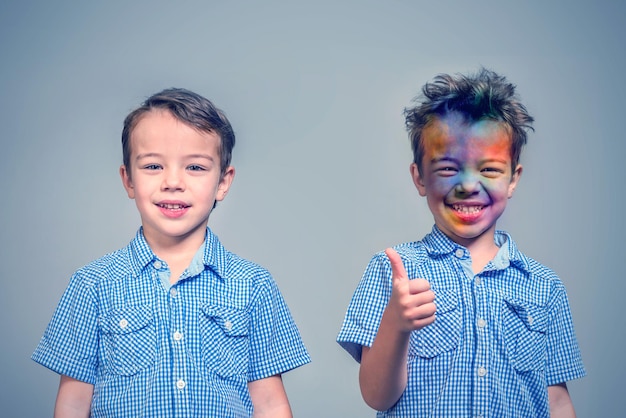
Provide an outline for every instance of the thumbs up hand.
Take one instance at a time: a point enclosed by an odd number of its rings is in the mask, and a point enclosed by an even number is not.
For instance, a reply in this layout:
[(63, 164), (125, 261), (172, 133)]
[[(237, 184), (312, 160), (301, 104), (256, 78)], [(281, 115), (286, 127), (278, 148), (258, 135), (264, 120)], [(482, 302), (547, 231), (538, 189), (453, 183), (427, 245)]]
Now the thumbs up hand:
[(392, 276), (392, 290), (390, 298), (383, 313), (377, 334), (370, 348), (363, 345), (359, 378), (362, 396), (366, 403), (373, 408), (383, 412), (394, 405), (402, 395), (407, 385), (408, 378), (407, 373), (408, 350), (411, 332), (426, 327), (435, 321), (436, 306), (434, 302), (435, 295), (426, 279), (414, 279), (410, 280), (399, 254), (389, 247), (385, 252), (391, 264)]
[(420, 329), (434, 322), (435, 318), (436, 307), (434, 302), (435, 298), (434, 292), (430, 289), (430, 285), (428, 281), (424, 279), (409, 279), (399, 254), (393, 248), (389, 248), (384, 251), (390, 261), (392, 272), (392, 293), (386, 309), (387, 312), (400, 331), (407, 333)]

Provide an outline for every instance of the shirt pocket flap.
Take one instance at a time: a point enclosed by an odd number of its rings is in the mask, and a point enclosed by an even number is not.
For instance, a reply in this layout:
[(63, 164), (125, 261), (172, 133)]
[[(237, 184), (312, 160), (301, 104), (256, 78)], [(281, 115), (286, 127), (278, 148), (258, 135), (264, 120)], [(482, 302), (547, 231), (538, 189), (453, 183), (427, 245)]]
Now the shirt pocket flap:
[(548, 324), (548, 317), (545, 307), (513, 299), (505, 299), (506, 303), (509, 307), (517, 316), (521, 320), (528, 330), (532, 331), (545, 332)]
[(445, 352), (453, 350), (457, 347), (460, 336), (462, 320), (457, 293), (450, 290), (435, 290), (436, 319), (433, 323), (411, 334), (412, 343), (409, 349), (409, 355), (425, 358), (433, 358), (440, 355)]
[(221, 328), (222, 331), (228, 336), (244, 336), (248, 335), (248, 316), (246, 312), (238, 309), (223, 306), (213, 305), (204, 305), (202, 308), (203, 313)]
[(457, 308), (458, 302), (458, 298), (456, 292), (449, 290), (434, 290), (435, 296), (436, 314), (443, 314), (451, 311)]
[(152, 322), (152, 309), (148, 306), (137, 306), (113, 310), (104, 315), (101, 315), (98, 320), (101, 331), (106, 334), (127, 334), (135, 332), (144, 328)]

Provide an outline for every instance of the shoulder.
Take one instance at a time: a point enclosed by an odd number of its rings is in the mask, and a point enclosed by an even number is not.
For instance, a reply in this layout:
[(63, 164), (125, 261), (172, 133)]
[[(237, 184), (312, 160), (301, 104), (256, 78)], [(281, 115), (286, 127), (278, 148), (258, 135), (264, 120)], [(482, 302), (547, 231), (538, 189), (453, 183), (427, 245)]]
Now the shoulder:
[(506, 235), (509, 241), (509, 258), (512, 265), (522, 270), (524, 270), (533, 278), (539, 280), (560, 282), (559, 276), (550, 268), (541, 263), (519, 250), (515, 242), (509, 234)]
[[(426, 246), (423, 241), (415, 241), (413, 242), (408, 242), (399, 244), (393, 247), (404, 261), (410, 261), (416, 263), (422, 263), (429, 259), (429, 255), (428, 250)], [(381, 255), (385, 256), (384, 251)]]
[(511, 266), (523, 271), (533, 278), (538, 280), (560, 282), (559, 276), (550, 268), (523, 253), (517, 246), (510, 234), (504, 231), (497, 231), (496, 235), (496, 239), (502, 242), (507, 241), (509, 246), (508, 255)]
[(227, 250), (225, 250), (226, 257), (227, 261), (227, 269), (231, 271), (235, 271), (240, 272), (247, 275), (269, 275), (269, 271), (255, 262), (251, 261), (240, 256)]
[(103, 280), (121, 278), (129, 275), (133, 268), (132, 256), (129, 246), (123, 248), (107, 254), (85, 265), (77, 270), (74, 274), (75, 279), (82, 282), (86, 285), (95, 285)]
[[(396, 245), (390, 248), (396, 251), (402, 260), (403, 264), (409, 275), (415, 271), (429, 259), (429, 255), (427, 250), (421, 241), (407, 242)], [(390, 262), (384, 250), (382, 250), (373, 255), (366, 269), (364, 276), (375, 278), (382, 276), (385, 277), (391, 277), (391, 267)]]
[[(416, 274), (425, 269), (430, 270), (434, 264), (443, 263), (443, 258), (439, 257), (441, 253), (438, 249), (434, 249), (423, 240), (420, 241), (408, 242), (397, 245), (393, 247), (401, 257), (405, 268), (409, 276)], [(382, 256), (386, 256), (383, 252)]]
[[(421, 258), (427, 255), (427, 251), (422, 241), (415, 241), (411, 242), (406, 242), (395, 245), (390, 247), (398, 253), (403, 260), (413, 260), (417, 258)], [(372, 260), (386, 260), (388, 263), (388, 259), (385, 253), (385, 250), (381, 250), (372, 256)]]
[(539, 294), (539, 289), (549, 289), (550, 299), (554, 298), (558, 299), (566, 297), (566, 292), (565, 285), (555, 271), (532, 258), (526, 256), (526, 259), (528, 267), (528, 277), (532, 283), (537, 283), (537, 291)]
[(539, 304), (551, 304), (567, 298), (564, 284), (556, 272), (545, 265), (519, 251), (511, 238), (510, 243), (510, 265), (507, 269), (515, 279), (513, 287), (519, 291), (519, 293), (525, 295), (524, 299), (529, 300), (533, 300)]
[(100, 305), (104, 297), (113, 290), (120, 287), (118, 285), (123, 280), (131, 275), (131, 264), (126, 249), (121, 249), (105, 255), (89, 263), (75, 271), (71, 278), (65, 290), (59, 306), (70, 306), (79, 307), (83, 311), (88, 310)]
[(545, 280), (554, 281), (560, 281), (559, 277), (555, 271), (532, 258), (524, 255), (527, 262), (529, 272), (534, 276)]
[(245, 281), (256, 281), (271, 280), (271, 276), (268, 270), (256, 263), (240, 256), (224, 247), (217, 236), (207, 227), (207, 239), (205, 249), (204, 259), (205, 265), (210, 266), (220, 277), (226, 281), (234, 281), (238, 282)]
[(269, 271), (265, 268), (254, 262), (240, 256), (227, 250), (224, 250), (226, 264), (225, 265), (225, 279), (236, 280), (244, 280), (260, 282), (267, 281), (272, 281), (272, 277)]

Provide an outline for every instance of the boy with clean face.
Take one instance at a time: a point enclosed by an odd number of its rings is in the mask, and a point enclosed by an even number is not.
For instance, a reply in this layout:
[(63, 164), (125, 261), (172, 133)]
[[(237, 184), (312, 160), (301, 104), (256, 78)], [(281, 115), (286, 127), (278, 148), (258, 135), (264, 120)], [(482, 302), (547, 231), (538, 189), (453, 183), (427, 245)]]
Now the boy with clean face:
[(474, 76), (439, 76), (424, 86), (420, 103), (404, 111), (415, 157), (409, 171), (420, 195), (425, 197), (436, 222), (432, 232), (420, 241), (399, 245), (373, 257), (351, 301), (337, 341), (361, 364), (359, 379), (363, 399), (383, 417), (574, 417), (575, 413), (565, 382), (585, 375), (573, 329), (568, 301), (563, 284), (552, 271), (521, 253), (507, 232), (496, 230), (496, 223), (513, 194), (522, 173), (519, 157), (533, 120), (516, 96), (514, 87), (503, 77), (484, 69)]
[(224, 199), (236, 173), (230, 162), (235, 135), (224, 114), (205, 98), (184, 89), (168, 89), (154, 95), (126, 118), (122, 135), (124, 162), (119, 171), (129, 198), (134, 199), (143, 225), (129, 246), (93, 262), (75, 273), (33, 357), (36, 361), (62, 375), (55, 408), (55, 417), (186, 417), (208, 416), (231, 417), (292, 417), (280, 374), (310, 361), (297, 329), (274, 281), (266, 270), (227, 251), (207, 226), (209, 216), (216, 203)]

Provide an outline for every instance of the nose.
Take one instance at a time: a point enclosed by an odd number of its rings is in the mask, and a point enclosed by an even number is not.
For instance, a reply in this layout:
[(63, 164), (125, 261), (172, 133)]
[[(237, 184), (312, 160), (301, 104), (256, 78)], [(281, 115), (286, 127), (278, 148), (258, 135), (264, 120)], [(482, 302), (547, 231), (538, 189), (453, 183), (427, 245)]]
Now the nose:
[(456, 192), (459, 197), (466, 197), (474, 195), (478, 193), (480, 188), (480, 182), (477, 176), (473, 173), (463, 172), (460, 176), (459, 181), (455, 189)]
[(184, 186), (183, 177), (178, 170), (171, 169), (167, 169), (163, 171), (163, 177), (162, 181), (161, 190), (165, 191), (169, 191), (184, 190)]

